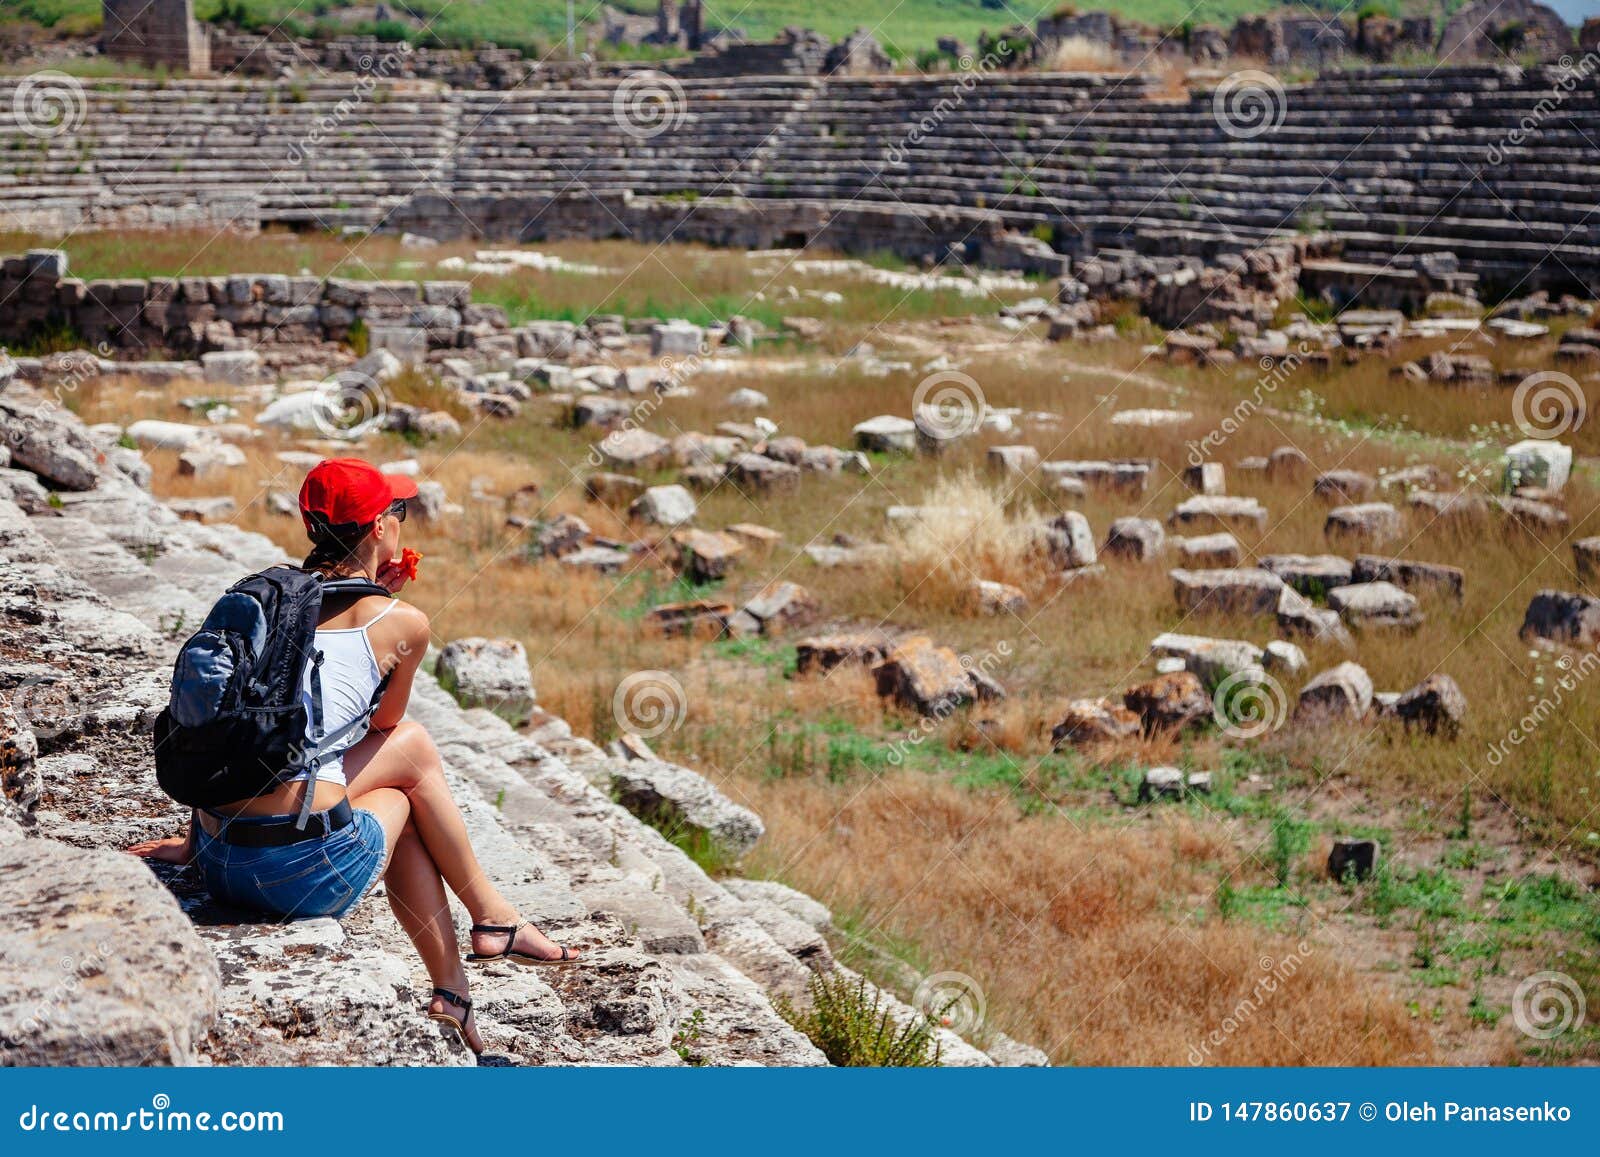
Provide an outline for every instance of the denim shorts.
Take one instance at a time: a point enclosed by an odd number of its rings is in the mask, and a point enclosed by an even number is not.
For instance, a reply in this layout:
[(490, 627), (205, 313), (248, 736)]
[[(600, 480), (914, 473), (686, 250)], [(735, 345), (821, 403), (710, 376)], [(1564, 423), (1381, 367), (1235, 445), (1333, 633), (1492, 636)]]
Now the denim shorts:
[[(386, 843), (382, 824), (372, 811), (354, 810), (351, 824), (325, 837), (279, 847), (247, 847), (230, 844), (198, 827), (198, 859), (208, 891), (218, 900), (290, 919), (346, 915), (374, 884), (384, 867)], [(231, 825), (246, 825), (293, 820), (293, 815), (231, 818)]]

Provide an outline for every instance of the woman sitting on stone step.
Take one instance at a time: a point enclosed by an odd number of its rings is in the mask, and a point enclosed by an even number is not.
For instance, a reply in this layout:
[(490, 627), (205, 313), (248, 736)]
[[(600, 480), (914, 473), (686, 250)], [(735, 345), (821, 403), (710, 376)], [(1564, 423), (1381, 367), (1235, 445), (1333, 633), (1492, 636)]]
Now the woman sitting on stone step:
[[(430, 639), (427, 615), (407, 602), (375, 594), (341, 596), (329, 591), (317, 627), (325, 737), (350, 729), (334, 750), (319, 750), (320, 764), (270, 793), (216, 808), (196, 809), (188, 836), (142, 842), (132, 853), (175, 863), (198, 863), (211, 893), (224, 901), (289, 918), (347, 914), (381, 875), (390, 905), (421, 956), (434, 986), (429, 1017), (450, 1025), (475, 1053), (484, 1047), (472, 1017), (466, 975), (444, 889), (448, 884), (474, 920), (468, 962), (499, 960), (526, 965), (567, 964), (578, 954), (551, 941), (523, 919), (485, 876), (445, 779), (440, 755), (423, 726), (403, 720), (414, 678)], [(418, 490), (408, 477), (383, 474), (364, 460), (325, 460), (310, 471), (300, 492), (300, 509), (314, 548), (303, 566), (328, 578), (365, 578), (396, 594), (405, 584), (398, 543), (408, 501)], [(296, 824), (308, 791), (314, 823)], [(386, 673), (389, 680), (366, 725), (361, 724)]]

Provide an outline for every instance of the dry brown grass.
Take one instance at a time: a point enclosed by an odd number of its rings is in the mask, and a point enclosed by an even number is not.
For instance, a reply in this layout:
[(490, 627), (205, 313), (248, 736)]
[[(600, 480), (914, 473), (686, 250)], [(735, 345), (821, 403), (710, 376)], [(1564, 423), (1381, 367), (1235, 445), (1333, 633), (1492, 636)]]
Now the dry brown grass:
[(1123, 67), (1117, 55), (1108, 45), (1080, 36), (1071, 36), (1060, 41), (1051, 56), (1048, 66), (1050, 70), (1060, 72), (1103, 72), (1122, 71)]
[[(926, 632), (968, 654), (985, 654), (1004, 641), (1012, 652), (997, 674), (1013, 693), (998, 722), (1008, 749), (1043, 755), (1052, 713), (1066, 697), (1117, 694), (1144, 675), (1146, 644), (1165, 629), (1257, 639), (1261, 623), (1179, 614), (1161, 568), (1108, 561), (1106, 579), (1061, 590), (1033, 587), (1034, 605), (1020, 617), (974, 618), (954, 590), (975, 576), (1028, 583), (1036, 573), (1018, 564), (1019, 529), (1030, 506), (1048, 514), (1061, 501), (1036, 478), (1001, 482), (980, 474), (985, 446), (1013, 438), (985, 434), (941, 458), (887, 462), (866, 486), (853, 476), (809, 478), (798, 494), (760, 497), (725, 486), (703, 501), (700, 522), (710, 527), (757, 520), (785, 532), (774, 556), (731, 584), (735, 595), (780, 574), (809, 586), (834, 620)], [(1392, 553), (1464, 567), (1469, 577), (1464, 603), (1427, 601), (1428, 624), (1416, 635), (1363, 637), (1359, 657), (1380, 689), (1403, 690), (1437, 669), (1457, 678), (1471, 703), (1469, 724), (1456, 742), (1418, 739), (1380, 728), (1331, 759), (1314, 738), (1288, 729), (1256, 745), (1297, 765), (1354, 777), (1380, 790), (1421, 791), (1445, 810), (1467, 783), (1494, 795), (1579, 857), (1592, 852), (1593, 760), (1579, 722), (1600, 710), (1600, 688), (1584, 682), (1564, 697), (1555, 719), (1491, 765), (1489, 752), (1557, 675), (1550, 660), (1533, 660), (1516, 636), (1527, 601), (1540, 588), (1581, 589), (1567, 543), (1600, 530), (1600, 497), (1582, 476), (1567, 489), (1568, 529), (1536, 535), (1489, 520), (1464, 524), (1413, 515)], [(526, 561), (523, 535), (504, 528), (505, 501), (470, 499), (473, 480), (493, 496), (538, 484), (532, 511), (580, 513), (603, 533), (655, 537), (586, 500), (571, 469), (581, 462), (582, 442), (545, 424), (550, 416), (536, 403), (525, 420), (476, 426), (467, 448), (413, 448), (387, 438), (368, 452), (376, 460), (415, 455), (467, 513), (449, 526), (407, 528), (430, 561), (414, 597), (434, 615), (439, 636), (494, 630), (527, 638), (543, 695), (604, 729), (610, 686), (633, 669), (682, 665), (689, 652), (681, 642), (651, 639), (638, 628), (638, 609), (670, 576), (646, 562), (631, 580), (601, 580)], [(1027, 438), (1048, 457), (1133, 455), (1159, 458), (1163, 465), (1145, 496), (1092, 495), (1076, 503), (1099, 535), (1120, 514), (1162, 517), (1188, 493), (1176, 476), (1189, 442), (1204, 436), (1221, 411), (1191, 395), (1182, 401), (1197, 414), (1187, 426), (1160, 431), (1111, 429), (1100, 397), (1113, 378), (1074, 373), (1020, 355), (990, 358), (980, 379), (992, 404), (1051, 409), (1065, 420)], [(697, 396), (671, 400), (658, 415), (661, 430), (708, 429), (725, 415), (720, 399), (743, 383), (764, 385), (786, 430), (805, 431), (810, 440), (847, 443), (849, 425), (875, 413), (906, 411), (916, 372), (879, 378), (850, 376), (827, 390), (811, 379), (764, 378), (759, 374), (697, 379)], [(977, 536), (955, 532), (960, 549), (947, 560), (948, 530), (918, 528), (902, 538), (908, 559), (886, 576), (815, 569), (799, 551), (840, 531), (873, 541), (888, 539), (887, 507), (919, 504), (982, 507)], [(1257, 416), (1221, 450), (1228, 461), (1294, 440), (1320, 468), (1380, 469), (1421, 459), (1456, 465), (1423, 445)], [(162, 493), (233, 493), (243, 507), (238, 522), (301, 550), (298, 524), (266, 513), (260, 501), (269, 485), (292, 492), (300, 481), (271, 456), (286, 443), (269, 436), (250, 446), (251, 466), (216, 480), (175, 477), (171, 455), (153, 454)], [(1235, 531), (1248, 553), (1355, 551), (1323, 539), (1328, 504), (1309, 495), (1309, 480), (1275, 482), (1233, 474), (1229, 490), (1258, 496), (1272, 512), (1266, 532)], [(187, 391), (174, 387), (155, 400), (91, 387), (82, 407), (90, 418), (125, 420), (149, 414)], [(684, 734), (682, 752), (729, 758), (733, 753)], [(1345, 657), (1332, 647), (1310, 647), (1313, 671)], [(1216, 757), (1216, 746), (1200, 743), (1187, 756), (1199, 767)], [(1125, 386), (1119, 406), (1163, 401)]]
[[(772, 832), (756, 866), (782, 875), (850, 914), (854, 935), (915, 942), (925, 972), (956, 970), (972, 975), (987, 996), (994, 1026), (1047, 1047), (1056, 1063), (1111, 1065), (1254, 1064), (1422, 1064), (1435, 1057), (1426, 1031), (1385, 994), (1360, 981), (1326, 944), (1311, 942), (1303, 956), (1293, 939), (1222, 921), (1206, 908), (1213, 867), (1235, 857), (1226, 838), (1180, 818), (1070, 830), (1056, 818), (1018, 816), (1010, 801), (899, 774), (858, 787), (783, 780), (764, 784), (753, 796)], [(1251, 991), (1285, 961), (1293, 973), (1269, 994)]]
[[(781, 875), (832, 902), (853, 934), (904, 947), (918, 968), (962, 970), (980, 979), (997, 1025), (1077, 1063), (1184, 1063), (1260, 978), (1259, 958), (1286, 959), (1286, 932), (1221, 916), (1212, 894), (1220, 879), (1266, 887), (1261, 813), (1245, 808), (1159, 819), (1127, 810), (1139, 769), (1163, 762), (1194, 770), (1262, 772), (1272, 803), (1325, 824), (1300, 866), (1299, 883), (1313, 881), (1330, 832), (1380, 826), (1393, 863), (1434, 866), (1468, 788), (1477, 823), (1561, 857), (1570, 873), (1595, 862), (1593, 718), (1600, 709), (1600, 680), (1564, 693), (1551, 718), (1495, 762), (1487, 753), (1555, 682), (1552, 659), (1531, 659), (1516, 632), (1534, 590), (1585, 589), (1571, 567), (1570, 540), (1600, 531), (1600, 496), (1585, 469), (1566, 491), (1567, 529), (1533, 534), (1493, 520), (1461, 524), (1408, 514), (1404, 536), (1384, 551), (1466, 568), (1465, 601), (1425, 603), (1428, 621), (1417, 634), (1363, 636), (1357, 656), (1381, 690), (1403, 690), (1435, 670), (1454, 675), (1471, 703), (1468, 723), (1455, 741), (1409, 735), (1389, 726), (1319, 733), (1288, 727), (1242, 748), (1213, 736), (1154, 737), (1081, 760), (1049, 755), (1049, 728), (1065, 698), (1118, 694), (1149, 674), (1148, 641), (1169, 629), (1265, 641), (1277, 633), (1269, 622), (1179, 613), (1162, 566), (1109, 561), (1102, 581), (1046, 588), (1018, 554), (1018, 527), (1065, 505), (1042, 477), (1002, 480), (982, 473), (987, 446), (1024, 440), (1048, 458), (1142, 457), (1160, 462), (1147, 493), (1073, 499), (1101, 540), (1112, 518), (1165, 516), (1189, 493), (1178, 478), (1189, 452), (1256, 383), (1255, 367), (1203, 372), (1153, 366), (1133, 337), (1096, 347), (1048, 347), (967, 322), (891, 326), (837, 324), (798, 373), (778, 365), (802, 355), (788, 349), (737, 374), (699, 375), (650, 420), (659, 433), (709, 429), (730, 417), (724, 397), (744, 384), (767, 392), (783, 432), (847, 446), (853, 424), (879, 413), (905, 414), (926, 367), (942, 352), (963, 357), (990, 404), (1057, 415), (1023, 420), (1024, 434), (978, 436), (935, 458), (880, 459), (872, 478), (808, 476), (798, 493), (761, 497), (726, 485), (701, 501), (700, 526), (762, 522), (785, 536), (770, 558), (749, 561), (720, 592), (736, 600), (777, 576), (803, 582), (825, 608), (824, 628), (870, 626), (921, 632), (972, 656), (1001, 652), (1006, 702), (943, 722), (921, 747), (934, 755), (896, 772), (882, 758), (916, 723), (878, 701), (866, 671), (844, 668), (821, 680), (785, 678), (785, 641), (736, 646), (659, 638), (641, 623), (648, 605), (684, 594), (648, 556), (622, 579), (598, 578), (527, 560), (525, 534), (506, 528), (507, 495), (536, 484), (518, 513), (579, 513), (602, 533), (651, 541), (657, 534), (587, 501), (580, 490), (585, 439), (555, 425), (556, 407), (536, 400), (517, 421), (472, 424), (466, 445), (414, 448), (387, 436), (362, 449), (374, 462), (414, 455), (465, 512), (441, 525), (407, 524), (407, 540), (428, 555), (411, 597), (431, 615), (439, 641), (467, 634), (508, 634), (527, 642), (542, 704), (597, 740), (616, 734), (610, 696), (629, 672), (671, 670), (689, 694), (684, 724), (653, 741), (660, 752), (699, 768), (766, 818), (770, 832), (752, 868)], [(1248, 554), (1358, 550), (1323, 538), (1328, 504), (1310, 494), (1310, 479), (1271, 481), (1230, 465), (1293, 441), (1323, 470), (1436, 463), (1453, 474), (1490, 474), (1491, 455), (1469, 444), (1474, 424), (1504, 443), (1510, 391), (1396, 385), (1380, 364), (1296, 373), (1270, 403), (1297, 412), (1306, 390), (1336, 423), (1258, 412), (1220, 448), (1232, 493), (1258, 496), (1272, 514), (1265, 530), (1235, 531)], [(1206, 1058), (1215, 1063), (1415, 1063), (1441, 1056), (1398, 998), (1434, 1000), (1409, 968), (1410, 930), (1374, 934), (1337, 893), (1305, 924), (1313, 947), (1301, 971)], [(297, 521), (265, 512), (264, 492), (300, 484), (272, 455), (292, 444), (271, 434), (248, 446), (249, 466), (214, 479), (178, 478), (173, 455), (152, 454), (158, 494), (234, 494), (242, 526), (268, 533), (296, 556), (304, 547)], [(979, 506), (975, 535), (916, 529), (896, 540), (903, 563), (889, 573), (816, 569), (800, 551), (839, 532), (884, 542), (889, 505)], [(76, 402), (91, 421), (183, 416), (175, 400), (193, 388), (139, 393), (108, 383), (86, 387)], [(975, 576), (1018, 582), (1033, 598), (1023, 615), (978, 619), (952, 591)], [(1114, 409), (1174, 404), (1195, 414), (1179, 427), (1148, 430), (1109, 426)], [(1435, 1014), (1475, 1059), (1506, 1059), (1459, 1010)], [(878, 376), (842, 353), (861, 337), (914, 368)], [(1542, 367), (1550, 342), (1494, 352), (1505, 367)], [(1333, 647), (1308, 647), (1313, 672), (1348, 657)], [(1399, 417), (1426, 436), (1373, 427)], [(1531, 968), (1544, 948), (1521, 945)]]
[(1031, 503), (1023, 498), (1008, 505), (1005, 490), (986, 483), (970, 469), (938, 478), (916, 504), (926, 509), (916, 517), (891, 525), (886, 536), (892, 550), (893, 562), (883, 567), (884, 577), (909, 609), (963, 612), (969, 599), (973, 581), (983, 579), (1023, 585), (1026, 590), (1041, 587), (1045, 570), (1040, 564), (1035, 526), (1039, 519)]
[(1187, 59), (1176, 55), (1160, 54), (1153, 60), (1147, 62), (1147, 71), (1162, 83), (1151, 94), (1154, 100), (1188, 101), (1190, 85), (1189, 74), (1191, 66)]
[[(1574, 379), (1584, 397), (1589, 417), (1561, 437), (1584, 455), (1600, 454), (1600, 423), (1591, 419), (1600, 400), (1600, 374), (1557, 365), (1553, 356), (1559, 334), (1576, 323), (1570, 319), (1554, 319), (1551, 336), (1535, 340), (1490, 339), (1486, 333), (1408, 340), (1400, 343), (1393, 358), (1364, 357), (1349, 366), (1338, 359), (1329, 371), (1303, 365), (1263, 393), (1267, 408), (1308, 413), (1344, 423), (1356, 437), (1373, 430), (1417, 434), (1462, 444), (1458, 446), (1417, 446), (1433, 459), (1478, 455), (1526, 437), (1517, 427), (1514, 401), (1518, 380), (1539, 371), (1558, 370)], [(1143, 369), (1216, 401), (1250, 399), (1272, 376), (1251, 363), (1227, 371), (1164, 368), (1154, 358)], [(1517, 376), (1506, 383), (1470, 385), (1412, 381), (1391, 371), (1406, 360), (1422, 361), (1433, 352), (1488, 358), (1496, 370)], [(1232, 442), (1219, 458), (1230, 461), (1236, 456)], [(1526, 416), (1539, 422), (1537, 410)], [(1302, 437), (1290, 429), (1293, 442)]]

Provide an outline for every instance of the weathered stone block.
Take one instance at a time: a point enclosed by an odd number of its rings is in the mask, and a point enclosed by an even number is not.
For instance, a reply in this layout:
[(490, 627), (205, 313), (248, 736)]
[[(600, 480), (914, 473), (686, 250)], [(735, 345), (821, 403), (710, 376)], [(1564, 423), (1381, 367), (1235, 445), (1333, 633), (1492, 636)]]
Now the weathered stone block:
[(1301, 690), (1295, 713), (1296, 722), (1313, 724), (1329, 722), (1359, 722), (1365, 717), (1373, 702), (1373, 689), (1370, 677), (1363, 668), (1352, 662), (1344, 662), (1317, 675)]
[(467, 638), (452, 641), (440, 650), (435, 671), (441, 684), (465, 707), (485, 707), (514, 724), (526, 723), (531, 717), (536, 699), (526, 651), (521, 642), (505, 639)]
[(0, 905), (0, 954), (6, 962), (6, 998), (0, 1001), (0, 1039), (5, 1040), (7, 1063), (37, 1066), (124, 1066), (195, 1064), (196, 1050), (217, 1013), (221, 983), (216, 962), (173, 896), (141, 861), (120, 852), (78, 849), (41, 838), (0, 845), (0, 878), (5, 881), (6, 902)]
[(923, 715), (943, 715), (975, 701), (1003, 698), (1004, 693), (997, 683), (977, 669), (964, 663), (952, 649), (935, 645), (925, 636), (913, 636), (896, 645), (873, 670), (879, 694)]

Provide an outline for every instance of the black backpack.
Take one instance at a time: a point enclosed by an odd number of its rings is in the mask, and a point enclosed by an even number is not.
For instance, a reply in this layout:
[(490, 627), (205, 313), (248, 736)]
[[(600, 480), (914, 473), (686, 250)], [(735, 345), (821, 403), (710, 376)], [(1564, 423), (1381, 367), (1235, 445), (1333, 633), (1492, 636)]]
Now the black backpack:
[[(389, 680), (386, 672), (364, 715), (332, 735), (322, 734), (320, 667), (323, 654), (315, 647), (315, 633), (325, 595), (393, 595), (386, 589), (365, 579), (326, 580), (316, 573), (278, 565), (237, 582), (214, 605), (201, 628), (185, 642), (175, 663), (169, 703), (156, 720), (153, 739), (158, 784), (171, 799), (191, 807), (210, 807), (263, 794), (318, 764), (318, 752), (372, 716)], [(310, 667), (310, 719), (300, 694), (307, 663)], [(300, 822), (303, 827), (312, 793), (308, 791)]]

